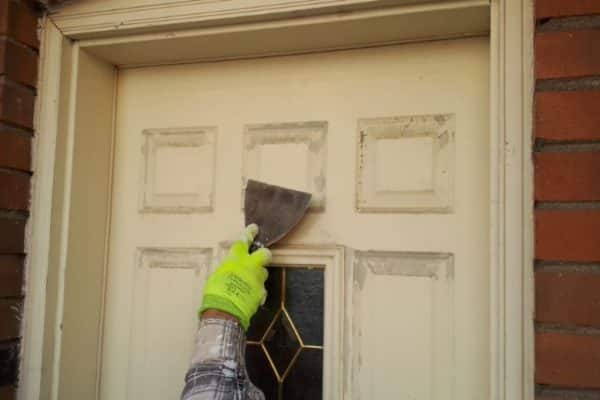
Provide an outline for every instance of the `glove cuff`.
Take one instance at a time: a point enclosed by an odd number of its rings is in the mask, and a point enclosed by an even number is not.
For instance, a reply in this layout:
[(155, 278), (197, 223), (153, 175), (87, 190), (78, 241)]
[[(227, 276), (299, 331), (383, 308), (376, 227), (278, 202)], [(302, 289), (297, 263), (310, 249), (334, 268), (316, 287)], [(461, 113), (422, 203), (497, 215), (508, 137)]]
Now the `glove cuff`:
[(201, 314), (208, 309), (212, 309), (227, 313), (237, 318), (245, 331), (247, 331), (249, 326), (249, 318), (231, 301), (227, 299), (220, 296), (215, 295), (205, 294), (203, 300), (201, 307), (199, 310), (199, 314)]

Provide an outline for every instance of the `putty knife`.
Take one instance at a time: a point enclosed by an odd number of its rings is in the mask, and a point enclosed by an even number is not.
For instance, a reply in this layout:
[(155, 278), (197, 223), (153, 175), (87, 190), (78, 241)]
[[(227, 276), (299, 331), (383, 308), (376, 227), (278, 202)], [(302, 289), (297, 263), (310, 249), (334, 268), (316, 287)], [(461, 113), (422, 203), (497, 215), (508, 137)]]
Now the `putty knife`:
[(298, 223), (308, 210), (312, 194), (269, 184), (253, 180), (248, 180), (245, 192), (244, 209), (246, 226), (255, 222), (259, 227), (259, 231), (250, 248), (250, 253), (260, 247), (268, 247), (282, 238)]

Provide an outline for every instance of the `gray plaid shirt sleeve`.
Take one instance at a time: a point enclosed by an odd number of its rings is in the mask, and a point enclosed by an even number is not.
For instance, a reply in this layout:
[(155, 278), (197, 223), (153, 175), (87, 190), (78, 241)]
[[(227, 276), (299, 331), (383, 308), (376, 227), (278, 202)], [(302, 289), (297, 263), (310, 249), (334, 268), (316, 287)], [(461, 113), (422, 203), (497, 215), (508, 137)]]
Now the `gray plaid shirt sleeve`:
[(185, 378), (185, 384), (181, 398), (183, 400), (264, 400), (264, 394), (250, 382), (245, 365), (245, 333), (238, 322), (230, 320), (209, 318), (201, 320), (197, 334), (195, 352), (189, 369)]

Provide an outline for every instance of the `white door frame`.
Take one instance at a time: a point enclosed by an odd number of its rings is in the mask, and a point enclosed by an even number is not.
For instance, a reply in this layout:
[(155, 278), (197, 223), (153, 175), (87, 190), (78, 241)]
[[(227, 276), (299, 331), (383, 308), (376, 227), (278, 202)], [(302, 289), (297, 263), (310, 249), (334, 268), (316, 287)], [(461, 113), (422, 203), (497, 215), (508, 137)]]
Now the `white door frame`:
[[(486, 15), (490, 37), (490, 95), (491, 175), (490, 198), (491, 244), (490, 399), (497, 400), (532, 400), (534, 396), (533, 365), (533, 231), (532, 160), (533, 48), (533, 0), (471, 0), (434, 2), (398, 0), (299, 0), (282, 2), (274, 0), (235, 0), (223, 2), (181, 1), (162, 5), (148, 0), (149, 5), (124, 8), (107, 12), (102, 7), (127, 4), (125, 0), (91, 1), (71, 4), (43, 20), (41, 62), (36, 114), (31, 214), (27, 238), (28, 259), (21, 373), (19, 396), (21, 400), (57, 399), (60, 380), (62, 332), (66, 272), (69, 259), (70, 230), (76, 223), (76, 184), (73, 180), (74, 153), (79, 140), (77, 115), (86, 106), (77, 89), (82, 75), (101, 73), (83, 69), (80, 55), (90, 53), (109, 59), (114, 64), (141, 64), (174, 63), (181, 48), (190, 49), (185, 61), (197, 61), (297, 53), (413, 41), (431, 40), (480, 34), (481, 16)], [(371, 29), (353, 42), (302, 42), (293, 30), (326, 28), (339, 31), (345, 37), (358, 29), (356, 23), (390, 16), (390, 29), (378, 33)], [(250, 35), (263, 29), (290, 34), (290, 40), (283, 45), (268, 44), (264, 54), (228, 46), (218, 38), (239, 34)], [(110, 79), (110, 63), (86, 55), (87, 63), (98, 63), (104, 79)], [(104, 194), (108, 209), (110, 201), (110, 170), (108, 166)], [(101, 297), (105, 288), (101, 282), (96, 289)], [(105, 238), (110, 230), (107, 222), (102, 227)], [(112, 116), (100, 123), (110, 127)], [(215, 45), (216, 53), (208, 50), (207, 43)], [(112, 101), (109, 89), (103, 100)], [(110, 147), (112, 139), (108, 136), (106, 144)], [(106, 242), (100, 245), (106, 252)], [(94, 352), (102, 354), (99, 346)]]

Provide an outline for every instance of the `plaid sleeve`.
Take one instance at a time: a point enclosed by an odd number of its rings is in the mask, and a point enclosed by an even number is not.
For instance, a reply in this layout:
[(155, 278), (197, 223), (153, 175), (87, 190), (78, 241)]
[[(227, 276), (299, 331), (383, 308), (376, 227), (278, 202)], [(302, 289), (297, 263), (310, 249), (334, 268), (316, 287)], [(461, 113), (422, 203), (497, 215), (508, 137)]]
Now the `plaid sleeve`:
[(185, 378), (185, 384), (181, 398), (183, 400), (264, 400), (264, 394), (250, 382), (246, 371), (244, 358), (245, 354), (245, 334), (240, 324), (231, 320), (209, 318), (201, 320), (197, 334), (195, 352), (189, 369)]

